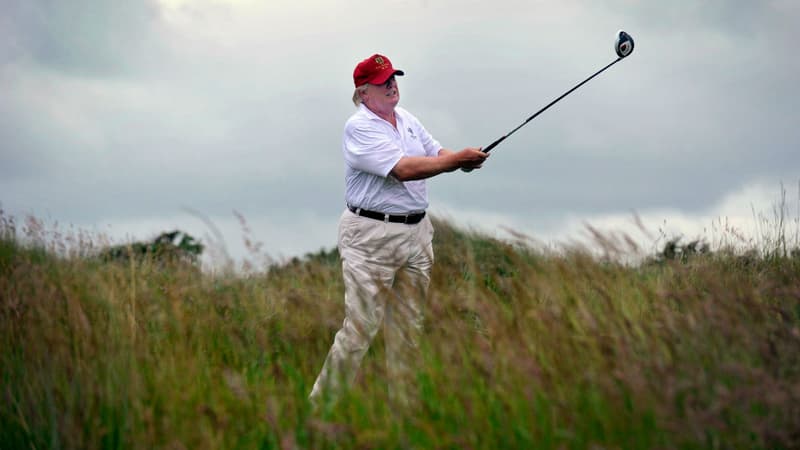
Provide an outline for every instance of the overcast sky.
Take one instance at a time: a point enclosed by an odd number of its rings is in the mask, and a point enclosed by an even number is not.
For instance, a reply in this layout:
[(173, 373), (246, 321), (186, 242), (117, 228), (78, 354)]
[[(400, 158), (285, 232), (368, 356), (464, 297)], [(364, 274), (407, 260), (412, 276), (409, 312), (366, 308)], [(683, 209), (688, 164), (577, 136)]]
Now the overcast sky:
[(662, 233), (712, 239), (725, 226), (756, 234), (754, 212), (769, 215), (785, 185), (794, 218), (800, 179), (799, 58), (800, 3), (795, 0), (754, 1), (685, 1), (375, 0), (371, 1), (235, 0), (48, 1), (44, 0), (0, 0), (0, 204), (6, 216), (34, 216), (123, 239), (144, 239), (177, 227), (210, 241), (216, 239), (208, 221), (221, 232), (228, 253), (237, 259), (246, 256), (244, 237), (263, 244), (261, 250), (279, 259), (335, 246), (337, 221), (343, 208), (342, 126), (352, 111), (352, 71), (357, 62), (378, 51), (407, 73), (399, 81), (402, 102), (447, 149), (487, 145), (544, 105), (614, 59), (615, 31), (625, 29), (636, 41), (634, 53), (557, 104), (499, 146), (480, 172), (444, 174), (429, 181), (431, 211), (464, 227), (481, 227), (502, 237), (506, 227), (524, 233), (543, 244), (578, 239), (588, 223), (603, 229), (633, 232), (637, 214), (654, 237)]

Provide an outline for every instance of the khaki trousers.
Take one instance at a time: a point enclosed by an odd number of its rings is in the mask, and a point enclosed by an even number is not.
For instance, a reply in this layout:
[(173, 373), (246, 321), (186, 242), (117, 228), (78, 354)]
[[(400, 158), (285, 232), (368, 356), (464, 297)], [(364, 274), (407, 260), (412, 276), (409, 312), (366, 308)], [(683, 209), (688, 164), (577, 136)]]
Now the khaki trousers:
[(407, 390), (414, 377), (413, 362), (419, 358), (419, 337), (422, 327), (422, 315), (421, 304), (425, 297), (434, 260), (432, 246), (433, 228), (428, 216), (416, 225), (391, 223), (358, 216), (346, 209), (340, 219), (338, 242), (345, 287), (345, 318), (341, 329), (337, 332), (322, 369), (315, 382), (309, 398), (314, 406), (319, 406), (323, 399), (334, 402), (342, 391), (351, 385), (363, 358), (379, 328), (383, 325), (390, 398), (402, 402), (408, 401)]

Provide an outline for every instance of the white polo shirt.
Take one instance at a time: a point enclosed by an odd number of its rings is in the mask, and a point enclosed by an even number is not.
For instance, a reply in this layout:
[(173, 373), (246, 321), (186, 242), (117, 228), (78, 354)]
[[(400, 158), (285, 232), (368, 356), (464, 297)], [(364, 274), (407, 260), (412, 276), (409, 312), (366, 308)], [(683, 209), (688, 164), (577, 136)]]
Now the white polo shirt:
[(424, 211), (428, 206), (426, 180), (419, 180), (401, 182), (389, 174), (403, 156), (436, 156), (442, 147), (425, 129), (416, 117), (400, 107), (394, 108), (397, 124), (396, 128), (361, 104), (357, 112), (348, 119), (344, 127), (343, 150), (346, 168), (345, 173), (346, 188), (345, 199), (348, 205), (389, 214), (405, 214)]

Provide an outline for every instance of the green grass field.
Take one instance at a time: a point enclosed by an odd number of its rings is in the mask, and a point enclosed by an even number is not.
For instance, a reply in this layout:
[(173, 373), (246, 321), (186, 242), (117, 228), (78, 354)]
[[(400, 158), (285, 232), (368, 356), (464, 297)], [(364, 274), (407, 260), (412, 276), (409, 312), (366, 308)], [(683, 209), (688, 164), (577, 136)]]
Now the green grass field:
[(246, 275), (209, 275), (184, 264), (163, 265), (154, 260), (106, 264), (91, 257), (91, 239), (72, 247), (86, 250), (54, 252), (43, 242), (22, 244), (4, 218), (0, 242), (0, 449), (269, 449), (273, 448), (656, 449), (800, 449), (800, 255), (775, 248), (739, 253), (723, 250), (629, 266), (579, 250), (546, 252), (502, 242), (437, 221), (435, 245), (437, 260), (427, 303), (423, 354), (416, 379), (417, 404), (406, 409), (390, 405), (386, 388), (382, 337), (374, 341), (353, 388), (334, 409), (312, 416), (306, 398), (343, 316), (343, 287), (336, 252), (322, 252)]

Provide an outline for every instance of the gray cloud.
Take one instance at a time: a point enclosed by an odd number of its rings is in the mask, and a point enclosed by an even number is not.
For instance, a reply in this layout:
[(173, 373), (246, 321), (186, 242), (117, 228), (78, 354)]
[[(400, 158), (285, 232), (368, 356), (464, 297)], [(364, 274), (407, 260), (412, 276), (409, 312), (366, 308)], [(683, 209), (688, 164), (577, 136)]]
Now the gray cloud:
[[(538, 2), (455, 2), (384, 1), (378, 21), (355, 2), (334, 6), (309, 2), (232, 5), (207, 0), (170, 10), (150, 2), (12, 2), (2, 19), (0, 56), (0, 200), (7, 210), (42, 213), (83, 224), (172, 216), (188, 207), (219, 218), (239, 210), (257, 222), (266, 217), (283, 224), (297, 213), (334, 224), (342, 205), (341, 131), (352, 108), (350, 78), (355, 61), (379, 50), (407, 72), (400, 82), (403, 106), (415, 113), (441, 142), (451, 148), (488, 144), (613, 58), (613, 31), (624, 26), (637, 40), (634, 54), (556, 105), (505, 142), (479, 173), (441, 176), (430, 182), (431, 204), (512, 217), (519, 223), (551, 225), (566, 217), (663, 208), (700, 213), (754, 180), (793, 181), (800, 163), (795, 109), (800, 66), (792, 48), (800, 34), (794, 30), (800, 11), (789, 2), (686, 2), (655, 4), (626, 1), (546, 3)], [(308, 242), (312, 249), (334, 243)]]
[(159, 51), (153, 33), (157, 31), (158, 7), (148, 1), (120, 2), (109, 2), (101, 0), (84, 0), (73, 2), (11, 0), (4, 8), (7, 44), (1, 48), (5, 60), (28, 57), (39, 64), (76, 75), (105, 77), (120, 75), (138, 69), (148, 56), (157, 56)]

